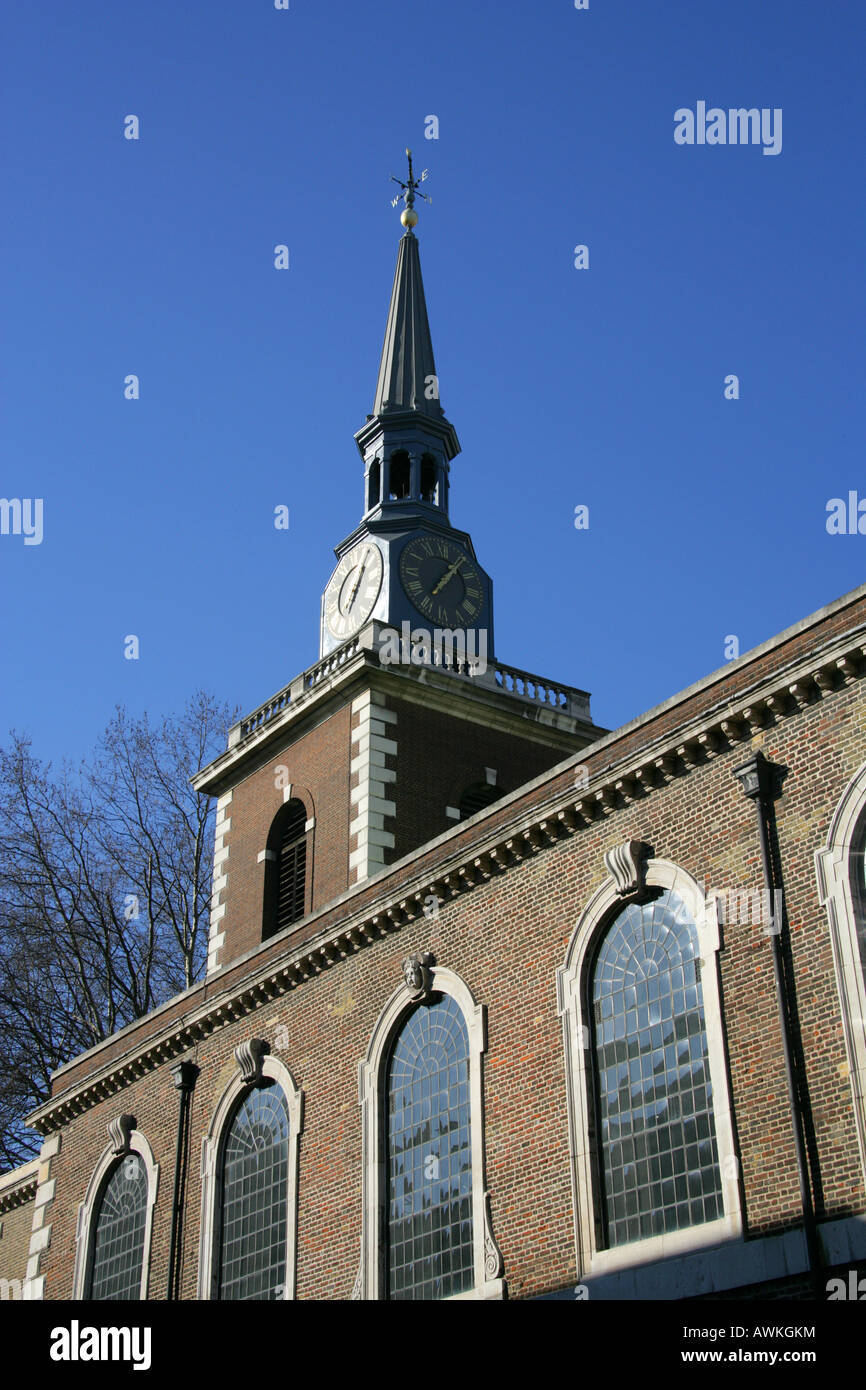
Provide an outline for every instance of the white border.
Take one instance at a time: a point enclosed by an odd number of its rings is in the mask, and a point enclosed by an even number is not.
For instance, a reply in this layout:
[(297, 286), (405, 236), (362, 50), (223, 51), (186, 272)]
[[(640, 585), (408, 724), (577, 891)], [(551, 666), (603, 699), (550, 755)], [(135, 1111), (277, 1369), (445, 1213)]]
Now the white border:
[[(213, 1253), (217, 1203), (220, 1189), (219, 1170), (226, 1130), (238, 1101), (250, 1088), (239, 1067), (219, 1099), (209, 1129), (202, 1142), (202, 1206), (197, 1297), (201, 1300), (215, 1299), (216, 1269)], [(299, 1146), (303, 1125), (303, 1091), (297, 1087), (289, 1070), (276, 1058), (268, 1055), (262, 1061), (262, 1074), (280, 1085), (286, 1100), (289, 1118), (289, 1147), (284, 1300), (295, 1298), (297, 1255), (297, 1218)]]
[[(362, 1252), (355, 1298), (374, 1300), (384, 1297), (384, 1243), (380, 1238), (384, 1216), (385, 1172), (382, 1111), (384, 1098), (383, 1077), (390, 1043), (405, 1013), (414, 1006), (417, 997), (404, 981), (390, 997), (376, 1024), (364, 1059), (359, 1064), (359, 1102), (362, 1108)], [(503, 1299), (506, 1285), (500, 1276), (502, 1259), (492, 1234), (484, 1175), (483, 1055), (486, 1050), (486, 1010), (476, 1002), (467, 985), (454, 972), (442, 967), (431, 967), (431, 992), (447, 994), (459, 1005), (467, 1027), (469, 1051), (474, 1265), (474, 1287), (453, 1299)]]
[(701, 963), (701, 979), (717, 1145), (722, 1175), (725, 1217), (664, 1235), (651, 1237), (608, 1249), (597, 1249), (595, 1233), (595, 1156), (589, 1142), (592, 1087), (592, 1060), (589, 1047), (590, 1023), (583, 998), (590, 955), (601, 931), (611, 923), (612, 916), (632, 900), (619, 894), (613, 877), (607, 878), (589, 901), (571, 935), (564, 965), (557, 972), (557, 1008), (562, 1020), (565, 1060), (576, 1257), (579, 1278), (600, 1275), (741, 1237), (742, 1229), (739, 1170), (734, 1141), (732, 1108), (722, 1025), (718, 964), (719, 934), (715, 900), (706, 900), (699, 884), (685, 870), (664, 859), (649, 859), (646, 868), (646, 884), (675, 891), (689, 909), (697, 930)]
[(234, 793), (230, 790), (217, 798), (215, 820), (212, 888), (211, 893), (206, 975), (210, 975), (219, 968), (219, 953), (225, 941), (225, 929), (219, 925), (226, 914), (226, 902), (222, 895), (227, 888), (229, 848), (225, 844), (225, 835), (231, 830), (231, 821), (227, 814)]
[(86, 1291), (91, 1263), (91, 1235), (94, 1230), (94, 1218), (97, 1203), (102, 1195), (103, 1186), (111, 1169), (122, 1162), (129, 1153), (136, 1153), (144, 1163), (147, 1182), (147, 1202), (139, 1299), (146, 1300), (148, 1293), (153, 1215), (158, 1190), (159, 1166), (155, 1161), (150, 1144), (142, 1132), (136, 1129), (130, 1132), (128, 1150), (119, 1154), (111, 1142), (104, 1150), (92, 1174), (83, 1200), (78, 1209), (72, 1300), (84, 1300), (87, 1296)]

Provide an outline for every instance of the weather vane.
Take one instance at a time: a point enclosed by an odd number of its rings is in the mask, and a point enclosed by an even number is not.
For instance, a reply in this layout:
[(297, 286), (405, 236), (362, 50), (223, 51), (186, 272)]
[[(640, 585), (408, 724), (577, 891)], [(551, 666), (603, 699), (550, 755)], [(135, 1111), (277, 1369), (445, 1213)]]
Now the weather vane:
[(408, 160), (408, 181), (403, 181), (391, 175), (391, 180), (397, 183), (404, 192), (392, 199), (391, 206), (396, 207), (402, 198), (405, 204), (400, 220), (403, 226), (410, 229), (417, 225), (418, 216), (414, 209), (414, 205), (416, 194), (430, 204), (431, 200), (428, 195), (420, 192), (420, 184), (428, 178), (428, 170), (424, 169), (417, 180), (414, 176), (411, 150), (407, 148), (406, 153)]

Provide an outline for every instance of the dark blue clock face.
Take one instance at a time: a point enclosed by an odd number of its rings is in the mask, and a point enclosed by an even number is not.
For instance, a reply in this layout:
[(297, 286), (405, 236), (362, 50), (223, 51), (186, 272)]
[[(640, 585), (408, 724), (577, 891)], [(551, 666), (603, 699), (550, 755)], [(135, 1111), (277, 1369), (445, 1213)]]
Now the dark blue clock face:
[(468, 627), (476, 623), (484, 606), (484, 584), (477, 566), (466, 550), (456, 542), (439, 536), (417, 537), (408, 542), (401, 553), (399, 570), (402, 587), (416, 610), (431, 622), (441, 626)]

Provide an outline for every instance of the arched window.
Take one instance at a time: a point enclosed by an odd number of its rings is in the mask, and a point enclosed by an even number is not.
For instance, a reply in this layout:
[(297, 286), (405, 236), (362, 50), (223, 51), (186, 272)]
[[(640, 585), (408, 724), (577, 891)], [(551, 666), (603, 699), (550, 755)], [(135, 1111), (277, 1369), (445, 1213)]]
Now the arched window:
[(221, 1095), (203, 1144), (202, 1165), (202, 1206), (197, 1297), (202, 1299), (275, 1301), (295, 1298), (298, 1170), (300, 1137), (303, 1126), (303, 1095), (286, 1067), (268, 1052), (265, 1041), (251, 1040), (235, 1049), (238, 1068)]
[(114, 1301), (146, 1299), (148, 1289), (152, 1217), (157, 1194), (159, 1170), (147, 1139), (136, 1129), (133, 1116), (125, 1115), (114, 1118), (107, 1128), (112, 1141), (103, 1152), (91, 1176), (85, 1196), (78, 1212), (72, 1298), (76, 1300)]
[(395, 1039), (387, 1071), (387, 1293), (391, 1299), (439, 1299), (463, 1292), (474, 1284), (471, 1123), (469, 1088), (469, 1045), (466, 1025), (456, 1001), (447, 995), (419, 1004), (407, 1017)]
[(815, 857), (819, 899), (828, 914), (854, 1112), (862, 1169), (866, 1174), (866, 766), (865, 762), (848, 783), (831, 820), (825, 847), (816, 851)]
[(391, 455), (390, 464), (390, 500), (402, 500), (410, 497), (410, 456), (405, 450), (397, 450)]
[(437, 467), (435, 458), (431, 455), (424, 453), (421, 458), (420, 481), (421, 501), (435, 504), (437, 500)]
[(458, 807), (460, 820), (464, 820), (486, 808), (504, 795), (504, 789), (496, 785), (485, 782), (476, 782), (465, 788), (460, 797)]
[(265, 856), (266, 866), (264, 891), (263, 940), (281, 931), (303, 917), (307, 909), (307, 813), (303, 802), (294, 797), (282, 807), (275, 818), (269, 834)]
[(712, 1221), (724, 1215), (723, 1189), (717, 1147), (696, 928), (687, 907), (670, 889), (654, 901), (630, 904), (613, 919), (604, 936), (591, 975), (592, 1022), (595, 1098), (598, 1117), (599, 1214), (603, 1244), (610, 1247)]
[(484, 1178), (483, 1093), (482, 1061), (486, 1044), (484, 1011), (461, 979), (450, 970), (429, 964), (431, 957), (410, 957), (404, 963), (404, 983), (395, 991), (378, 1020), (359, 1073), (363, 1136), (362, 1256), (353, 1297), (365, 1299), (426, 1300), (452, 1298), (483, 1299), (504, 1297), (501, 1257), (494, 1238)]
[(861, 976), (866, 984), (866, 811), (859, 820), (849, 861), (849, 873), (854, 911), (859, 964)]
[(279, 1085), (274, 1083), (251, 1091), (240, 1101), (225, 1136), (220, 1175), (219, 1252), (216, 1296), (222, 1300), (275, 1300), (284, 1298), (286, 1275), (286, 1246), (289, 1152), (289, 1115), (285, 1097)]
[(563, 1021), (578, 1275), (593, 1278), (627, 1269), (645, 1271), (647, 1281), (633, 1297), (652, 1296), (654, 1261), (707, 1248), (742, 1235), (741, 1196), (722, 1021), (718, 964), (719, 934), (717, 911), (688, 872), (665, 860), (648, 857), (648, 847), (632, 840), (605, 853), (609, 875), (589, 901), (572, 933), (565, 964), (557, 974), (558, 1009)]
[(104, 1187), (96, 1218), (88, 1289), (85, 1297), (94, 1300), (138, 1300), (141, 1296), (141, 1284), (148, 1202), (148, 1185), (145, 1167), (138, 1153), (129, 1153), (115, 1164)]

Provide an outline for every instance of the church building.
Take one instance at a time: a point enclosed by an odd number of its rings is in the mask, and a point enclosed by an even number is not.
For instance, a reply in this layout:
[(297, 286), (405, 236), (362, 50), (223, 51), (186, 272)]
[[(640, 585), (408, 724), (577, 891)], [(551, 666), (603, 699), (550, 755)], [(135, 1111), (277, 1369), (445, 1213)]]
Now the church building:
[(336, 566), (321, 599), (318, 659), (229, 731), (226, 750), (192, 780), (217, 808), (207, 973), (199, 983), (56, 1071), (50, 1099), (29, 1120), (44, 1139), (39, 1160), (0, 1180), (0, 1273), (31, 1299), (304, 1300), (826, 1298), (830, 1281), (866, 1267), (866, 585), (614, 731), (594, 723), (587, 693), (499, 658), (494, 629), (495, 556), (477, 556), (459, 510), (459, 438), (441, 403), (415, 229), (418, 185), (410, 164), (396, 268), (372, 410), (355, 436), (363, 468), (362, 512), (356, 529), (335, 547)]

